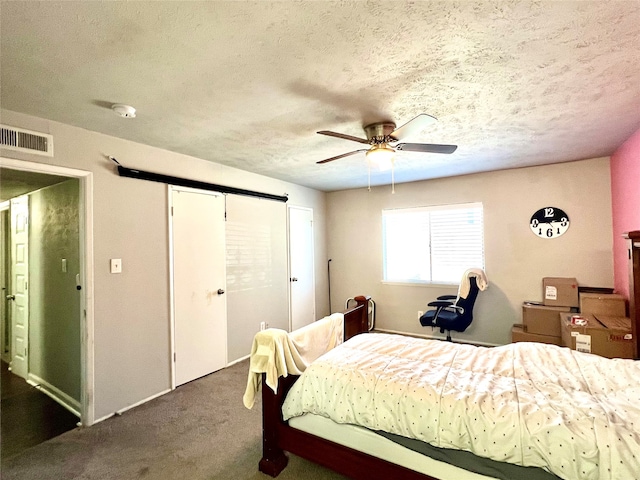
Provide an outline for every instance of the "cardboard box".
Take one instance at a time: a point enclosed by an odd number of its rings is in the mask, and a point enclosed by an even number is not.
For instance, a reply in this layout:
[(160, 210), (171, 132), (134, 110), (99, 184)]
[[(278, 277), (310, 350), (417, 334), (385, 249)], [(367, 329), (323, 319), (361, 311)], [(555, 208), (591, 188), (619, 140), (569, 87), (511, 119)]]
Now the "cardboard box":
[(577, 280), (575, 278), (553, 277), (545, 277), (543, 280), (543, 303), (547, 306), (556, 306), (579, 307), (578, 286)]
[(512, 328), (512, 343), (521, 342), (532, 342), (552, 344), (557, 345), (561, 345), (562, 338), (558, 336), (540, 335), (527, 332), (524, 325), (518, 324), (514, 324)]
[(561, 337), (560, 313), (565, 312), (567, 313), (571, 311), (571, 307), (558, 307), (541, 305), (529, 302), (525, 302), (522, 309), (523, 315), (523, 325), (525, 325), (527, 333), (553, 336), (557, 337)]
[(582, 293), (580, 293), (580, 312), (584, 314), (600, 315), (615, 317), (626, 317), (626, 299), (623, 295), (616, 294)]
[(580, 326), (571, 324), (572, 313), (561, 313), (562, 329), (562, 345), (572, 349), (600, 355), (609, 358), (634, 358), (634, 347), (631, 329), (631, 320), (626, 317), (612, 317), (601, 315), (579, 314), (586, 319), (586, 325)]

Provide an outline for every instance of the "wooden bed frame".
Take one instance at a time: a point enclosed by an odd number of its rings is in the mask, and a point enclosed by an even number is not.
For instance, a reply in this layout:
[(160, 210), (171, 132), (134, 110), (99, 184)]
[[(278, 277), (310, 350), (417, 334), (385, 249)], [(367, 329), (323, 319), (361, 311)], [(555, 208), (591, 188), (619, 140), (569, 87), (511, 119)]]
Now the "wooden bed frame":
[[(279, 377), (277, 395), (269, 388), (262, 388), (263, 425), (263, 457), (259, 463), (259, 470), (275, 478), (287, 466), (288, 460), (285, 451), (324, 466), (355, 480), (387, 480), (397, 478), (405, 480), (438, 480), (429, 476), (290, 427), (282, 418), (282, 405), (289, 390), (299, 377), (291, 375), (287, 377)], [(640, 358), (640, 231), (633, 231), (624, 235), (629, 240), (629, 273), (630, 277), (629, 306), (635, 349), (635, 359)], [(368, 305), (370, 297), (355, 297), (358, 306), (344, 311), (344, 340), (368, 331)], [(267, 385), (263, 373), (262, 386)]]
[[(276, 478), (287, 465), (288, 459), (285, 451), (324, 466), (355, 480), (387, 480), (397, 478), (405, 480), (437, 480), (431, 477), (381, 459), (290, 427), (282, 418), (282, 405), (288, 392), (299, 376), (291, 375), (279, 378), (276, 395), (266, 384), (265, 374), (263, 374), (262, 383), (263, 433), (263, 457), (259, 463), (259, 471)], [(368, 331), (368, 304), (371, 297), (355, 296), (356, 306), (344, 312), (344, 340)]]

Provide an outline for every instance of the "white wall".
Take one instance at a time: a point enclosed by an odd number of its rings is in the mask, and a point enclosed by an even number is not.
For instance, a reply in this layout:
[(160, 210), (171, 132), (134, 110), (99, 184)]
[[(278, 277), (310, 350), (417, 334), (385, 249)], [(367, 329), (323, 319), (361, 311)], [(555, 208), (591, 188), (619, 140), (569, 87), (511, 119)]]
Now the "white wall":
[[(280, 195), (289, 194), (289, 204), (313, 208), (316, 221), (316, 299), (319, 317), (328, 313), (321, 306), (328, 305), (325, 230), (326, 213), (325, 194), (318, 191), (187, 156), (2, 109), (2, 123), (53, 135), (55, 158), (50, 158), (0, 149), (0, 156), (79, 169), (93, 172), (94, 201), (95, 337), (95, 418), (99, 419), (157, 394), (170, 388), (169, 261), (167, 199), (167, 188), (164, 184), (119, 177), (112, 162), (106, 157), (115, 156), (123, 166)], [(116, 275), (109, 274), (109, 258), (122, 258), (124, 273)]]
[[(376, 303), (376, 324), (378, 328), (428, 335), (441, 336), (439, 332), (419, 326), (417, 311), (427, 309), (427, 303), (444, 294), (455, 294), (458, 287), (389, 285), (382, 283), (382, 248), (381, 209), (474, 202), (482, 202), (484, 207), (485, 235), (485, 265), (490, 287), (479, 295), (474, 312), (474, 321), (465, 333), (454, 333), (454, 337), (464, 340), (496, 344), (509, 343), (512, 324), (521, 322), (521, 303), (526, 300), (542, 301), (542, 278), (546, 276), (576, 277), (580, 285), (613, 287), (612, 224), (609, 158), (602, 158), (576, 162), (479, 174), (397, 185), (393, 196), (389, 186), (328, 193), (328, 246), (331, 263), (331, 293), (333, 310), (341, 309), (346, 298), (361, 294), (370, 294)], [(571, 226), (563, 236), (552, 240), (538, 238), (529, 229), (529, 219), (534, 212), (547, 205), (561, 208), (570, 216)]]

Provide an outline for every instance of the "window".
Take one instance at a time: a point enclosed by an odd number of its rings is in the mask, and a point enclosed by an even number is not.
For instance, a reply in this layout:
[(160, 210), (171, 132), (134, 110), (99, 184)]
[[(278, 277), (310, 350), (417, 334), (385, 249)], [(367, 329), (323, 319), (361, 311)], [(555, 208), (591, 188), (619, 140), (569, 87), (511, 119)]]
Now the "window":
[(470, 268), (484, 268), (483, 219), (483, 208), (481, 203), (385, 210), (382, 211), (383, 229), (383, 259), (384, 281), (404, 283), (458, 283), (464, 271)]

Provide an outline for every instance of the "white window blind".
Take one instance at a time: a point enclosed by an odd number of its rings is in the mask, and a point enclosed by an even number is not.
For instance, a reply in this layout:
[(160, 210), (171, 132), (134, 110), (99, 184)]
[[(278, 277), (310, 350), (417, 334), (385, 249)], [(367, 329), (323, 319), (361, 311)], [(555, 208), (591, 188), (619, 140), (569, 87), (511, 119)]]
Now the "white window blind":
[(408, 283), (458, 283), (464, 271), (470, 268), (484, 268), (483, 215), (482, 203), (383, 210), (383, 263), (384, 281)]

